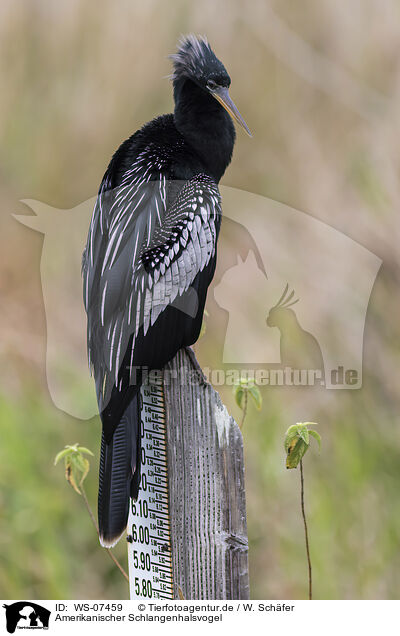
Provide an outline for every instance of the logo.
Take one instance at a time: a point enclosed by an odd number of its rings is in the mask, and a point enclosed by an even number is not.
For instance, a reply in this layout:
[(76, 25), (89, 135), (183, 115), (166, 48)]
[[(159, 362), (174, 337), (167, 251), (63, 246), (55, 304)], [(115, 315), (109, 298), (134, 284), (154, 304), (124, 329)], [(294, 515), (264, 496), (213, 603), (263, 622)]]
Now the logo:
[(48, 629), (49, 619), (51, 612), (47, 609), (37, 604), (30, 601), (20, 601), (9, 605), (4, 604), (6, 615), (6, 626), (9, 633), (13, 634), (17, 628), (20, 629)]
[[(263, 373), (269, 386), (323, 386), (327, 389), (359, 389), (362, 385), (362, 363), (365, 323), (370, 296), (375, 279), (382, 263), (381, 259), (351, 238), (313, 216), (259, 195), (221, 185), (224, 215), (219, 241), (217, 271), (208, 293), (208, 311), (215, 335), (214, 368), (219, 374), (232, 371), (245, 372), (250, 368)], [(88, 370), (86, 339), (86, 318), (82, 295), (81, 260), (95, 201), (93, 197), (68, 210), (61, 210), (35, 200), (22, 200), (36, 215), (13, 215), (20, 223), (44, 234), (40, 268), (47, 329), (46, 366), (47, 386), (55, 406), (76, 418), (89, 419), (98, 412), (94, 381)], [(190, 288), (184, 302), (175, 297), (173, 305), (188, 315), (195, 316), (198, 301), (196, 291)], [(113, 296), (118, 297), (115, 280)], [(120, 350), (126, 350), (121, 340)]]

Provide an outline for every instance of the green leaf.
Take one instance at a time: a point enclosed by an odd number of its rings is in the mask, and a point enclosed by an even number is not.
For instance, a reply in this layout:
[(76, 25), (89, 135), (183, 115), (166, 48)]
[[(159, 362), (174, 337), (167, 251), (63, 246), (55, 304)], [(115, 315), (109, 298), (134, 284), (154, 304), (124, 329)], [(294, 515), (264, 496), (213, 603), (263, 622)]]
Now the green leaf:
[(84, 469), (82, 475), (80, 479), (79, 484), (81, 486), (86, 477), (89, 472), (90, 466), (89, 461), (85, 458), (83, 458), (84, 462)]
[(309, 445), (309, 433), (306, 425), (304, 424), (298, 423), (297, 426), (299, 436), (300, 436), (307, 445)]
[(262, 407), (262, 397), (259, 388), (255, 385), (253, 380), (244, 378), (241, 378), (238, 382), (233, 388), (233, 393), (237, 404), (243, 411), (244, 407), (244, 400), (246, 395), (250, 395), (255, 404), (256, 407), (259, 411)]
[(320, 435), (307, 427), (310, 425), (316, 425), (316, 423), (307, 422), (305, 423), (298, 423), (289, 427), (285, 434), (284, 447), (287, 455), (286, 458), (286, 468), (296, 468), (299, 463), (309, 448), (310, 441), (309, 437), (310, 435), (316, 439), (320, 446), (321, 440)]
[(84, 463), (89, 461), (81, 455), (77, 454), (75, 454), (71, 456), (71, 464), (79, 471), (84, 472), (86, 469), (86, 463)]
[(68, 482), (74, 489), (78, 494), (82, 494), (81, 493), (76, 483), (76, 478), (74, 472), (73, 467), (70, 462), (66, 462), (65, 477)]
[(59, 452), (56, 456), (54, 461), (54, 465), (56, 465), (59, 461), (61, 459), (66, 456), (70, 453), (70, 451), (69, 447), (68, 447), (63, 450)]
[(83, 455), (86, 454), (93, 456), (93, 453), (85, 447), (79, 446), (78, 443), (72, 445), (68, 445), (61, 451), (57, 455), (55, 459), (55, 464), (57, 464), (60, 459), (64, 458), (65, 470), (65, 478), (78, 494), (82, 494), (79, 488), (82, 484), (88, 474), (90, 467), (89, 460)]
[(261, 411), (262, 405), (262, 397), (260, 391), (258, 387), (254, 385), (255, 386), (250, 386), (248, 390), (254, 401), (257, 409)]
[(239, 407), (239, 408), (243, 409), (243, 401), (245, 393), (245, 389), (240, 385), (236, 385), (233, 390), (236, 402)]
[(298, 428), (296, 424), (295, 425), (291, 425), (288, 429), (285, 436), (284, 445), (285, 451), (288, 452), (288, 449), (294, 439), (297, 439), (298, 435)]
[(286, 464), (286, 468), (291, 469), (296, 468), (301, 460), (308, 449), (309, 445), (305, 443), (301, 437), (295, 437), (292, 441), (288, 448), (287, 453)]
[(313, 430), (308, 430), (309, 434), (317, 441), (319, 448), (320, 450), (321, 448), (321, 437), (317, 432)]
[(88, 449), (85, 447), (80, 446), (76, 449), (81, 453), (83, 453), (88, 454), (92, 456), (94, 456), (93, 452)]

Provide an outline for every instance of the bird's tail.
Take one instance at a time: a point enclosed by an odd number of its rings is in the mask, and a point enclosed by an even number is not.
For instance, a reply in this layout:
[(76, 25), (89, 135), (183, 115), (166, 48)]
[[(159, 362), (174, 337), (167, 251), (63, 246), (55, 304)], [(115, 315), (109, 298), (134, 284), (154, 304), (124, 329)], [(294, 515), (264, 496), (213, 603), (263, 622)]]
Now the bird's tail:
[(140, 476), (140, 459), (141, 455), (140, 434), (140, 390), (133, 398), (116, 428), (110, 443), (106, 443), (104, 433), (102, 434), (99, 479), (98, 514), (100, 542), (103, 547), (110, 548), (116, 544), (126, 529), (129, 510), (129, 500), (130, 496), (136, 499), (138, 495)]

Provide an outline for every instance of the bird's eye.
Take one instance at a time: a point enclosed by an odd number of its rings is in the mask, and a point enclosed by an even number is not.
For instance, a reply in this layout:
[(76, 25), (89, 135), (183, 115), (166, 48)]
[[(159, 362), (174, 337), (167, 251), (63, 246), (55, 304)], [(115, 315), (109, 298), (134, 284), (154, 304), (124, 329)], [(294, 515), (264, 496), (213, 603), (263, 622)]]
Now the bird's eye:
[(214, 80), (210, 79), (207, 82), (207, 88), (210, 90), (214, 90), (216, 89), (218, 85), (217, 84)]

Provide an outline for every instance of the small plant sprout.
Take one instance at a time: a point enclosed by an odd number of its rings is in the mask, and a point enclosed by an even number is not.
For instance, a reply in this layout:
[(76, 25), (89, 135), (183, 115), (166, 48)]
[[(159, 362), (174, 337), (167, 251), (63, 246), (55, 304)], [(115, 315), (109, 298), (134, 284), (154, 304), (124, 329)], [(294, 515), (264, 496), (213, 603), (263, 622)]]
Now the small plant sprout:
[[(64, 449), (57, 454), (54, 461), (54, 465), (57, 465), (60, 460), (64, 459), (65, 473), (65, 477), (68, 482), (77, 493), (82, 496), (89, 515), (98, 535), (99, 531), (98, 525), (88, 500), (83, 483), (89, 473), (90, 465), (87, 455), (94, 456), (90, 450), (76, 443), (72, 445), (66, 445)], [(128, 582), (129, 578), (124, 569), (109, 548), (105, 550)]]
[(68, 445), (55, 456), (54, 466), (62, 459), (64, 459), (65, 471), (65, 477), (68, 482), (78, 494), (82, 495), (84, 491), (83, 487), (83, 483), (89, 471), (90, 467), (89, 461), (85, 455), (93, 456), (93, 453), (87, 448), (80, 446), (77, 443), (73, 445)]
[(309, 428), (309, 426), (316, 426), (316, 423), (308, 422), (300, 423), (290, 426), (286, 433), (285, 438), (284, 445), (286, 453), (286, 468), (291, 469), (296, 468), (300, 462), (301, 509), (304, 527), (306, 548), (308, 567), (309, 600), (312, 600), (312, 570), (309, 545), (308, 529), (306, 518), (304, 500), (304, 485), (303, 458), (310, 445), (310, 436), (316, 440), (320, 449), (321, 443), (321, 437), (317, 432)]
[(233, 390), (234, 397), (237, 404), (242, 411), (243, 412), (241, 421), (239, 426), (242, 430), (247, 413), (249, 394), (252, 399), (258, 411), (262, 409), (262, 397), (259, 389), (252, 380), (246, 379), (241, 379), (238, 383), (234, 385)]

